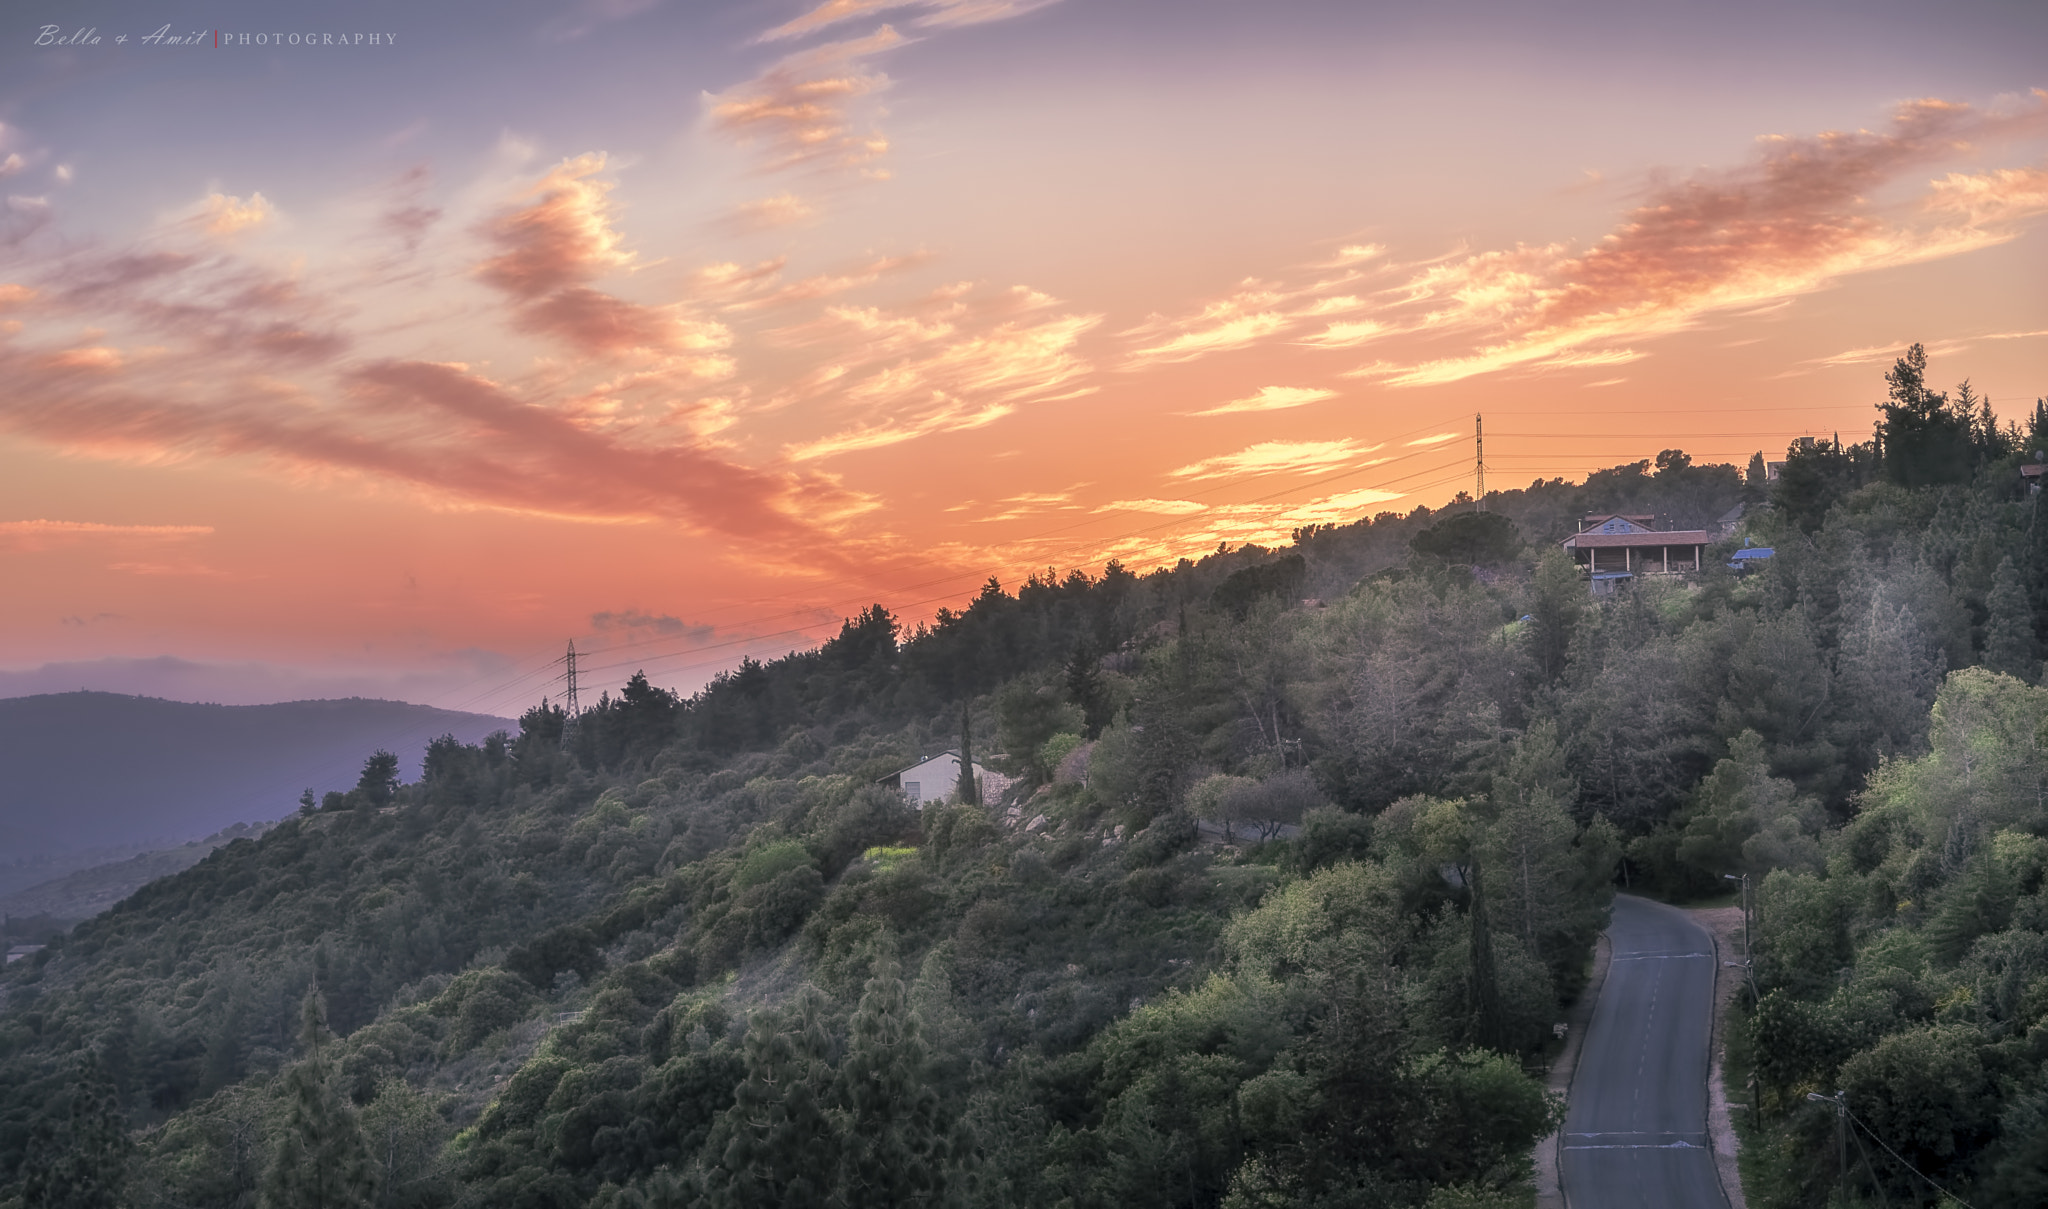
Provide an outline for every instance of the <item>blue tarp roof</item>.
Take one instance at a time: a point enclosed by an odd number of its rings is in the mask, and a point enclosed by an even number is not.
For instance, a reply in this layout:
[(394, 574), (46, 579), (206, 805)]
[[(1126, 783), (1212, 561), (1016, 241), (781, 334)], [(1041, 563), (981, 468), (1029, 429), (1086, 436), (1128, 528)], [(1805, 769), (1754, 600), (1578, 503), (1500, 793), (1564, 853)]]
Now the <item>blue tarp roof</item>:
[(1773, 556), (1774, 550), (1768, 547), (1753, 547), (1735, 551), (1731, 556), (1732, 560), (1737, 561), (1756, 560), (1767, 559)]

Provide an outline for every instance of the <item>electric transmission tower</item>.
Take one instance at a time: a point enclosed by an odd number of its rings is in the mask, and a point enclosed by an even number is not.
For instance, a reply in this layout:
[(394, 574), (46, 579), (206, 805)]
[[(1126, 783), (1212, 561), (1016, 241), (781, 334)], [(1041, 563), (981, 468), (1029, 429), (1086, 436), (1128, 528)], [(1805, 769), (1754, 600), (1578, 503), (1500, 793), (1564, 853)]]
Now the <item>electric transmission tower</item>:
[(1487, 512), (1483, 431), (1483, 414), (1475, 413), (1476, 473), (1476, 511)]
[(573, 640), (569, 640), (565, 660), (566, 689), (565, 694), (565, 715), (561, 738), (561, 747), (568, 748), (580, 710), (578, 695), (576, 656)]

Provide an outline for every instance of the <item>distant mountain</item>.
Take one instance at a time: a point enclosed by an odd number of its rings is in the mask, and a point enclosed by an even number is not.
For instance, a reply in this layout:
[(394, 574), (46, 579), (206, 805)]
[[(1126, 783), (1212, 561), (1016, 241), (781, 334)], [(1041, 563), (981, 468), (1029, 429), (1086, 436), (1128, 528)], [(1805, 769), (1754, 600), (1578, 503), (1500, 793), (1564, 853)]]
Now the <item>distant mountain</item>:
[[(269, 824), (240, 824), (202, 839), (120, 860), (88, 866), (20, 890), (0, 891), (0, 919), (18, 923), (21, 919), (71, 922), (91, 917), (122, 900), (147, 883), (191, 867), (218, 848), (238, 838), (258, 838), (267, 831)], [(34, 866), (15, 866), (18, 871)]]
[(353, 788), (365, 759), (379, 747), (400, 755), (402, 776), (416, 780), (426, 742), (445, 733), (469, 743), (514, 724), (507, 719), (391, 701), (356, 698), (244, 706), (195, 704), (98, 692), (71, 692), (0, 700), (0, 887), (0, 892), (40, 882), (80, 867), (78, 855), (86, 850), (155, 847), (208, 835), (235, 823), (282, 818), (295, 810), (300, 792)]

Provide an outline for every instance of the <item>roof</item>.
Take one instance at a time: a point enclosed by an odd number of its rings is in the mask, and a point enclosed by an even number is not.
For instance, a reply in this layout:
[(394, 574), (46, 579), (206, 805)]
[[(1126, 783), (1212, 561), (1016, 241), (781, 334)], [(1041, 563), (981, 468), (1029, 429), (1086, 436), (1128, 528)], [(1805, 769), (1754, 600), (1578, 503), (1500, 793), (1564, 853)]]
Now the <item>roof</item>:
[(1669, 546), (1707, 545), (1717, 538), (1703, 530), (1655, 531), (1611, 534), (1599, 533), (1579, 533), (1565, 539), (1560, 543), (1563, 547), (1578, 549), (1601, 548), (1655, 548)]
[(1599, 514), (1588, 514), (1579, 525), (1579, 532), (1602, 531), (1608, 533), (1649, 531), (1654, 529), (1654, 517), (1647, 515)]
[(1769, 547), (1752, 547), (1735, 551), (1730, 558), (1737, 561), (1750, 560), (1759, 560), (1771, 558), (1774, 553), (1774, 549)]
[(2019, 467), (2019, 472), (2023, 477), (2036, 478), (2041, 477), (2044, 471), (2048, 471), (2048, 464), (2028, 464)]

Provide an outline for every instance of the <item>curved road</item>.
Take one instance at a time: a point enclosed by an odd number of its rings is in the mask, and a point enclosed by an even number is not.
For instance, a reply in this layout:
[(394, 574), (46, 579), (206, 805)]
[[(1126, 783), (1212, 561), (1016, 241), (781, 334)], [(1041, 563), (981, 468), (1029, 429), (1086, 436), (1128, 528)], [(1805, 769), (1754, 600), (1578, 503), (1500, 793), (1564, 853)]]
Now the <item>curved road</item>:
[(1715, 1170), (1705, 1119), (1715, 961), (1712, 939), (1680, 911), (1638, 897), (1616, 896), (1609, 932), (1612, 956), (1570, 1089), (1559, 1167), (1569, 1209), (1728, 1209)]

